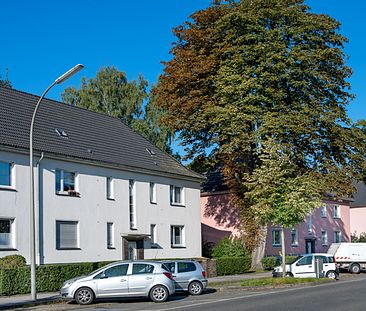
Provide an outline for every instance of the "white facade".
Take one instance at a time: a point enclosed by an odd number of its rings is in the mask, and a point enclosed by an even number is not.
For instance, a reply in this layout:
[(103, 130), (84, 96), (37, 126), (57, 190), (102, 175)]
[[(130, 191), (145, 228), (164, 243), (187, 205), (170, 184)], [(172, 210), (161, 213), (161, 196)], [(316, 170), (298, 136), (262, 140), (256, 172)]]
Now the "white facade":
[[(112, 166), (108, 167), (72, 159), (52, 159), (46, 153), (35, 169), (36, 183), (37, 244), (37, 262), (42, 264), (80, 262), (108, 261), (126, 259), (128, 255), (147, 259), (160, 258), (178, 258), (199, 257), (201, 253), (200, 194), (199, 181), (192, 181), (187, 177), (173, 177), (127, 170)], [(10, 237), (12, 241), (10, 247), (0, 247), (0, 257), (13, 254), (21, 254), (29, 263), (29, 217), (30, 213), (29, 176), (29, 159), (27, 155), (8, 151), (0, 151), (0, 162), (11, 163), (12, 186), (0, 186), (0, 220), (10, 220), (11, 226)], [(75, 173), (75, 188), (76, 196), (67, 195), (67, 191), (56, 193), (56, 170)], [(133, 199), (133, 207), (130, 206), (129, 180), (134, 180)], [(130, 228), (130, 208), (134, 215), (135, 229)], [(171, 189), (175, 189), (174, 200), (183, 204), (171, 204)], [(71, 249), (64, 245), (77, 245)], [(155, 195), (150, 195), (151, 188), (155, 191)], [(154, 238), (153, 245), (151, 241), (152, 230)], [(178, 235), (172, 239), (172, 232)], [(34, 161), (40, 160), (39, 155)], [(57, 222), (59, 231), (55, 228)]]

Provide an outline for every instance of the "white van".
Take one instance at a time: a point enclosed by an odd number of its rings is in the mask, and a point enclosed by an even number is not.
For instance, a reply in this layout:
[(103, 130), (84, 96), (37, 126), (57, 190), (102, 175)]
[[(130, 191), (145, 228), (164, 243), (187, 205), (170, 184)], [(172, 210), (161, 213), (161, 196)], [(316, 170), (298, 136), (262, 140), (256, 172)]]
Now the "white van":
[[(325, 277), (335, 279), (339, 279), (339, 270), (334, 258), (332, 254), (318, 253), (308, 254), (301, 255), (297, 257), (292, 261), (286, 265), (286, 276), (291, 277), (305, 278), (310, 277), (317, 277), (317, 270), (319, 270), (319, 277)], [(282, 277), (282, 266), (274, 267), (273, 277)]]
[(366, 269), (366, 243), (334, 243), (329, 247), (328, 253), (335, 257), (336, 260), (341, 269), (348, 269), (352, 273), (356, 274), (360, 273), (362, 269)]

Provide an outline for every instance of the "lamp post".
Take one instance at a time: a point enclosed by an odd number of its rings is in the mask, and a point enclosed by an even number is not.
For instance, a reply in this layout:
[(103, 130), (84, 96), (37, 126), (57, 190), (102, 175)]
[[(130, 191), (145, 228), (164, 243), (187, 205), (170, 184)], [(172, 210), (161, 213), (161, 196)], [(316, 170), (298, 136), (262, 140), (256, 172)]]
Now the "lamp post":
[(34, 110), (31, 122), (30, 133), (30, 140), (29, 144), (30, 150), (30, 156), (29, 160), (30, 166), (30, 252), (31, 274), (31, 296), (32, 300), (37, 300), (36, 289), (36, 265), (35, 232), (35, 207), (34, 184), (33, 156), (33, 130), (35, 118), (40, 104), (42, 100), (49, 90), (56, 84), (60, 84), (82, 69), (83, 69), (84, 65), (78, 64), (65, 73), (59, 77), (47, 88), (39, 99)]

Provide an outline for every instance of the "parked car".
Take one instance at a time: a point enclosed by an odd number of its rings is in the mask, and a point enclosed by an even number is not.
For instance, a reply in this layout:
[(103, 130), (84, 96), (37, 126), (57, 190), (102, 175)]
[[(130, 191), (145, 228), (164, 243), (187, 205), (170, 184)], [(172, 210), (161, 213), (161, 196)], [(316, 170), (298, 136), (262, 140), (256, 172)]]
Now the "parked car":
[(177, 261), (163, 261), (164, 264), (172, 274), (173, 278), (175, 282), (175, 289), (177, 292), (182, 291), (188, 291), (192, 295), (200, 295), (207, 286), (208, 282), (206, 278), (206, 273), (200, 264), (201, 263), (191, 260), (179, 260)]
[(167, 300), (169, 295), (175, 294), (175, 287), (172, 275), (162, 264), (157, 262), (137, 261), (124, 261), (110, 264), (95, 271), (86, 276), (81, 276), (64, 282), (60, 291), (62, 298), (75, 300), (79, 304), (86, 305), (92, 303), (96, 298), (117, 297), (137, 297), (139, 296), (148, 297), (155, 302), (163, 302)]
[[(334, 256), (330, 254), (320, 253), (316, 253), (314, 254), (309, 254), (301, 255), (297, 257), (291, 262), (286, 265), (286, 276), (293, 277), (303, 278), (310, 277), (316, 277), (318, 269), (320, 277), (325, 277), (335, 279), (339, 279), (339, 269), (335, 261)], [(278, 277), (282, 276), (282, 266), (274, 267), (273, 277)]]

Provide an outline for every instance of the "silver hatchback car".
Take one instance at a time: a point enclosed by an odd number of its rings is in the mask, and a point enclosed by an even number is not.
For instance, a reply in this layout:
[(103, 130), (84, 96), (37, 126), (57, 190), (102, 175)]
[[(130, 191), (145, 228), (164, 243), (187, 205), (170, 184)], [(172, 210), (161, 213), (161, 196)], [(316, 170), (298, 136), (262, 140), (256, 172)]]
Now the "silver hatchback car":
[(161, 263), (142, 261), (125, 261), (110, 264), (95, 271), (86, 276), (83, 276), (68, 280), (64, 282), (60, 291), (62, 297), (66, 299), (73, 299), (79, 304), (86, 305), (92, 303), (94, 299), (100, 298), (121, 297), (148, 297), (155, 302), (163, 302), (167, 300), (169, 295), (175, 294), (175, 287), (172, 275)]
[(164, 261), (163, 263), (168, 269), (172, 274), (175, 282), (175, 291), (188, 291), (192, 295), (200, 295), (207, 286), (208, 280), (207, 282), (206, 273), (202, 267), (198, 262), (191, 260), (180, 260), (176, 261)]

